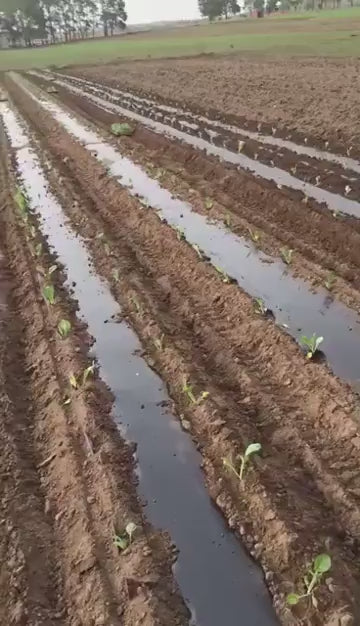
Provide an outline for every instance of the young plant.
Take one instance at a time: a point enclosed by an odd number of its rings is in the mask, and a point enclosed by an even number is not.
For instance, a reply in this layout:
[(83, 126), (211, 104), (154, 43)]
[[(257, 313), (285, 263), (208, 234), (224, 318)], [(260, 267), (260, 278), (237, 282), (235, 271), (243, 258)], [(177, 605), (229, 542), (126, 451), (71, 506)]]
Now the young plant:
[(303, 578), (304, 586), (304, 593), (289, 593), (286, 599), (287, 604), (292, 605), (297, 605), (299, 601), (305, 598), (310, 598), (314, 607), (317, 608), (318, 603), (314, 594), (321, 582), (323, 575), (331, 569), (331, 557), (326, 553), (316, 556)]
[(72, 388), (76, 390), (79, 388), (79, 384), (77, 379), (75, 375), (73, 374), (71, 374), (69, 378), (69, 381)]
[(197, 254), (200, 260), (204, 260), (204, 254), (200, 248), (197, 244), (192, 244), (192, 247)]
[(155, 347), (160, 351), (163, 351), (164, 347), (164, 335), (163, 333), (160, 337), (155, 339), (154, 342)]
[(134, 134), (135, 129), (127, 123), (115, 123), (111, 125), (111, 133), (116, 136), (130, 136)]
[(42, 292), (43, 292), (43, 296), (47, 303), (51, 305), (55, 305), (55, 290), (53, 285), (49, 284), (44, 286)]
[(48, 270), (44, 270), (42, 267), (38, 266), (37, 265), (36, 269), (40, 275), (44, 277), (47, 281), (49, 281), (51, 276), (57, 269), (57, 265), (55, 264), (51, 266), (50, 267)]
[(139, 301), (136, 297), (137, 296), (132, 296), (131, 295), (130, 300), (135, 307), (136, 310), (138, 314), (142, 317), (144, 312), (142, 307)]
[(255, 242), (255, 244), (259, 243), (261, 237), (259, 232), (255, 231), (254, 231), (250, 228), (249, 227), (248, 231), (251, 238), (254, 244)]
[(33, 240), (36, 236), (36, 230), (35, 226), (32, 225), (30, 228), (30, 235)]
[(223, 465), (233, 471), (240, 481), (242, 481), (245, 470), (252, 456), (260, 452), (262, 448), (261, 443), (251, 443), (245, 450), (244, 454), (236, 457), (236, 460), (234, 464), (229, 458), (223, 458)]
[(183, 391), (188, 397), (191, 403), (199, 405), (202, 401), (209, 397), (209, 392), (205, 391), (201, 392), (200, 397), (196, 398), (193, 392), (193, 388), (191, 384), (189, 384), (186, 378), (184, 378), (183, 385)]
[(231, 284), (233, 281), (234, 283), (233, 279), (230, 278), (226, 272), (219, 267), (215, 265), (214, 266), (215, 270), (219, 273), (222, 279), (222, 282), (226, 284)]
[(109, 243), (106, 240), (104, 243), (104, 250), (107, 256), (110, 256), (111, 255), (111, 251)]
[(25, 195), (22, 190), (18, 187), (14, 195), (14, 199), (21, 215), (24, 220), (27, 221), (28, 203), (28, 201)]
[(306, 357), (308, 359), (312, 359), (322, 342), (323, 342), (324, 338), (320, 336), (318, 338), (315, 333), (310, 338), (304, 335), (301, 337), (300, 341), (300, 345), (305, 348), (307, 352)]
[(180, 227), (176, 228), (177, 238), (179, 241), (184, 240), (185, 240), (185, 236), (184, 232)]
[(118, 282), (119, 280), (119, 270), (117, 269), (113, 269), (112, 272), (112, 276), (115, 282)]
[(228, 213), (227, 213), (224, 219), (224, 223), (226, 227), (231, 228), (232, 223), (231, 220), (231, 215)]
[(280, 249), (280, 253), (283, 260), (287, 265), (290, 265), (292, 261), (293, 251), (294, 250), (284, 247)]
[(93, 361), (93, 363), (84, 370), (82, 380), (82, 385), (84, 386), (86, 383), (90, 375), (93, 376), (95, 371), (95, 361)]
[(334, 273), (332, 272), (330, 272), (326, 278), (324, 282), (324, 284), (327, 290), (330, 291), (332, 290), (336, 281), (336, 277)]
[(254, 305), (254, 312), (260, 315), (265, 316), (268, 310), (264, 303), (263, 299), (259, 298), (255, 298), (253, 303)]
[(58, 324), (58, 332), (61, 338), (64, 339), (68, 336), (71, 330), (71, 324), (68, 320), (64, 319), (62, 319)]
[(208, 198), (205, 198), (205, 202), (204, 202), (206, 210), (211, 210), (213, 207), (213, 202), (211, 198), (210, 197), (206, 197)]
[(42, 254), (43, 246), (42, 248), (42, 243), (37, 243), (35, 247), (35, 253), (36, 257), (40, 257)]
[(137, 526), (133, 522), (129, 522), (124, 531), (122, 531), (120, 535), (115, 535), (113, 541), (114, 545), (122, 551), (126, 549), (132, 542), (133, 536), (137, 528)]

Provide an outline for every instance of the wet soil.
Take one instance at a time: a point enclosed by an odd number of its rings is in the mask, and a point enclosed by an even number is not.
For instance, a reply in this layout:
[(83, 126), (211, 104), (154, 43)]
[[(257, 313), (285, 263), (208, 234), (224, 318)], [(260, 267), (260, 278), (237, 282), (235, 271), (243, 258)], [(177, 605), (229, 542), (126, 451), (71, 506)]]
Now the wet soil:
[(322, 59), (276, 58), (258, 59), (241, 56), (217, 57), (212, 56), (199, 58), (123, 62), (103, 67), (72, 68), (71, 73), (107, 83), (118, 88), (152, 95), (178, 106), (189, 106), (196, 110), (218, 115), (221, 120), (226, 116), (230, 120), (256, 131), (258, 124), (262, 122), (262, 131), (271, 134), (274, 124), (278, 129), (278, 135), (303, 143), (306, 137), (309, 145), (324, 147), (325, 142), (329, 141), (331, 150), (346, 154), (350, 147), (352, 156), (359, 156), (360, 129), (356, 106), (357, 92), (356, 86), (359, 81), (359, 61), (355, 59)]
[[(122, 151), (147, 168), (150, 173), (178, 196), (190, 200), (192, 205), (197, 211), (225, 222), (232, 231), (249, 238), (249, 233), (258, 235), (257, 247), (272, 256), (279, 256), (282, 247), (286, 246), (301, 254), (294, 254), (291, 272), (311, 282), (315, 286), (323, 285), (331, 272), (338, 277), (332, 284), (331, 294), (360, 311), (359, 287), (360, 241), (360, 228), (358, 220), (331, 214), (316, 203), (285, 194), (284, 190), (272, 189), (266, 181), (252, 177), (242, 171), (234, 170), (231, 165), (217, 160), (179, 142), (173, 141), (138, 124), (134, 136), (121, 139)], [(58, 97), (74, 109), (107, 131), (107, 140), (111, 141), (108, 130), (112, 123), (119, 120), (119, 113), (105, 110), (84, 96), (80, 96), (58, 86)]]
[[(92, 341), (83, 323), (76, 318), (76, 304), (69, 296), (64, 284), (65, 275), (57, 258), (48, 251), (47, 243), (40, 233), (37, 219), (34, 215), (25, 223), (19, 218), (12, 195), (17, 186), (3, 150), (1, 164), (1, 247), (3, 254), (1, 272), (1, 393), (2, 417), (0, 435), (2, 447), (1, 464), (1, 514), (0, 543), (2, 558), (0, 582), (2, 593), (0, 608), (1, 624), (119, 625), (117, 624), (188, 624), (188, 614), (175, 586), (171, 572), (172, 550), (165, 535), (155, 533), (143, 517), (137, 496), (132, 449), (122, 439), (111, 418), (112, 396), (100, 380), (93, 380), (78, 390), (70, 390), (69, 379), (71, 373), (80, 374), (89, 364), (88, 351)], [(130, 520), (139, 526), (137, 538), (128, 554), (120, 554), (113, 544), (114, 533), (119, 533)], [(53, 277), (57, 297), (55, 306), (47, 306), (41, 294), (45, 274), (54, 263), (58, 266)], [(71, 337), (63, 341), (56, 330), (59, 319), (69, 319), (72, 325)], [(42, 255), (36, 258), (35, 246), (42, 244)], [(70, 404), (63, 404), (67, 397), (71, 398)], [(1, 134), (2, 147), (7, 145)]]
[[(59, 195), (66, 199), (66, 212), (89, 242), (98, 272), (112, 280), (113, 291), (140, 336), (150, 361), (167, 383), (184, 426), (190, 429), (201, 448), (210, 493), (227, 516), (229, 523), (263, 564), (283, 623), (321, 625), (358, 623), (360, 607), (358, 603), (360, 579), (358, 566), (360, 530), (359, 499), (360, 488), (359, 459), (358, 399), (348, 387), (330, 373), (324, 364), (305, 361), (294, 342), (269, 321), (256, 315), (250, 298), (235, 285), (224, 284), (213, 269), (198, 258), (197, 254), (151, 211), (144, 210), (143, 205), (116, 182), (86, 149), (74, 141), (48, 113), (13, 85), (13, 96), (60, 168), (61, 179), (54, 173), (53, 183)], [(314, 554), (326, 550), (333, 556), (333, 570), (318, 594), (320, 613), (308, 607), (294, 615), (284, 605), (284, 596), (300, 578), (306, 563)], [(241, 452), (249, 441), (261, 441), (264, 455), (256, 460), (243, 485), (225, 471), (221, 458)], [(190, 381), (197, 398), (203, 389), (210, 393), (205, 403), (190, 403), (182, 391), (184, 377)], [(110, 253), (106, 253), (99, 233), (103, 233)], [(119, 269), (118, 281), (113, 276), (114, 266)]]

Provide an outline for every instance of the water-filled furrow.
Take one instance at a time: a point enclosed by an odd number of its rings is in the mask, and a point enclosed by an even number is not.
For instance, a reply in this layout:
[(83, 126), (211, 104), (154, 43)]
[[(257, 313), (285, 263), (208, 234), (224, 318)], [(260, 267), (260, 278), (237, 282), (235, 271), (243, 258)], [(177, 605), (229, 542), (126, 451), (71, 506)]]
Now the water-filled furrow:
[(114, 418), (125, 436), (136, 443), (140, 495), (146, 504), (144, 510), (151, 523), (169, 532), (179, 551), (174, 573), (192, 614), (191, 623), (201, 626), (238, 625), (239, 615), (243, 615), (248, 626), (275, 626), (277, 622), (261, 572), (226, 526), (221, 515), (213, 505), (207, 493), (200, 467), (201, 459), (189, 435), (182, 431), (176, 418), (165, 408), (170, 404), (165, 385), (140, 356), (141, 348), (138, 338), (126, 323), (103, 324), (113, 316), (119, 316), (119, 306), (113, 298), (107, 285), (91, 268), (91, 262), (84, 240), (72, 230), (58, 201), (51, 191), (36, 154), (30, 145), (26, 128), (22, 128), (16, 115), (7, 105), (0, 105), (0, 112), (11, 144), (15, 150), (19, 179), (29, 199), (31, 208), (40, 215), (42, 231), (67, 272), (67, 286), (71, 287), (79, 306), (79, 313), (95, 340), (93, 351), (99, 366), (99, 373), (114, 395)]
[[(101, 85), (86, 84), (86, 88), (77, 86), (74, 79), (70, 80), (57, 77), (54, 82), (59, 85), (80, 96), (85, 96), (99, 107), (110, 112), (120, 114), (138, 122), (158, 133), (181, 141), (210, 155), (218, 157), (222, 160), (246, 170), (258, 177), (274, 182), (278, 186), (302, 192), (305, 196), (313, 199), (321, 204), (325, 203), (332, 212), (339, 212), (359, 218), (360, 214), (360, 203), (356, 201), (326, 190), (318, 186), (297, 178), (285, 170), (262, 163), (245, 155), (231, 150), (213, 142), (217, 131), (200, 129), (200, 136), (196, 135), (192, 129), (181, 130), (157, 120), (159, 116), (156, 111), (151, 118), (126, 107), (126, 101), (122, 107), (111, 100), (114, 100)], [(149, 116), (153, 113), (148, 111)]]

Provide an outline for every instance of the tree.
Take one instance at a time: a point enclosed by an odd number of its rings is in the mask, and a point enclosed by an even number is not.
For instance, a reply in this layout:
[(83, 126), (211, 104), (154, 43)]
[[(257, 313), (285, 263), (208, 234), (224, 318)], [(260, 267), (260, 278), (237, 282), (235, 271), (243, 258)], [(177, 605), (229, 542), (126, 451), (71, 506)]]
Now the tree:
[(101, 18), (103, 25), (103, 29), (105, 37), (109, 35), (109, 29), (112, 36), (115, 28), (120, 28), (122, 29), (126, 27), (127, 14), (125, 10), (125, 0), (102, 0), (102, 5)]
[(225, 3), (224, 0), (199, 0), (198, 5), (199, 3), (199, 8), (201, 13), (204, 17), (208, 17), (211, 22), (216, 18), (224, 14), (224, 7)]

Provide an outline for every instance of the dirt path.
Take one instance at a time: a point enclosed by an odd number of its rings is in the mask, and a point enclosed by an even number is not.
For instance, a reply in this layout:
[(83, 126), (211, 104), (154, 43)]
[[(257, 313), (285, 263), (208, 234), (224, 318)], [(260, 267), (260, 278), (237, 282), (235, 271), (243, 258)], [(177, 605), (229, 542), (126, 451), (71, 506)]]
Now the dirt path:
[[(0, 432), (3, 453), (1, 459), (1, 519), (0, 542), (3, 564), (0, 581), (3, 600), (0, 604), (1, 623), (11, 624), (118, 625), (187, 623), (186, 611), (175, 590), (170, 571), (170, 552), (166, 541), (146, 524), (137, 498), (131, 449), (122, 441), (111, 419), (111, 396), (100, 381), (91, 381), (83, 389), (70, 391), (69, 378), (72, 372), (81, 372), (89, 365), (88, 352), (91, 340), (84, 327), (75, 317), (76, 306), (63, 286), (64, 275), (39, 232), (36, 218), (21, 218), (12, 198), (17, 185), (8, 171), (3, 151), (1, 166), (1, 244), (7, 264), (2, 263), (1, 400), (3, 410)], [(122, 556), (113, 543), (114, 533), (120, 533), (131, 519), (142, 529), (128, 554)], [(54, 263), (57, 299), (54, 307), (47, 306), (41, 294), (45, 274)], [(62, 340), (56, 330), (60, 318), (71, 320), (72, 330), (70, 339)], [(42, 246), (42, 254), (36, 258), (36, 246)], [(71, 403), (63, 402), (71, 395)], [(151, 585), (147, 580), (151, 573)]]
[[(234, 529), (262, 563), (283, 623), (322, 625), (355, 624), (359, 619), (358, 591), (360, 583), (358, 567), (360, 531), (359, 490), (359, 465), (358, 400), (346, 385), (331, 375), (323, 364), (306, 363), (297, 346), (272, 323), (256, 315), (250, 298), (235, 285), (224, 284), (214, 270), (198, 258), (197, 254), (151, 211), (144, 211), (140, 202), (116, 182), (86, 149), (72, 139), (53, 118), (14, 86), (10, 86), (15, 100), (40, 137), (43, 149), (51, 156), (54, 188), (63, 201), (70, 219), (88, 239), (98, 271), (112, 281), (113, 292), (142, 339), (150, 361), (167, 383), (185, 428), (189, 428), (201, 447), (210, 492)], [(333, 570), (319, 594), (320, 612), (300, 610), (295, 618), (284, 605), (284, 596), (300, 578), (306, 563), (314, 554), (325, 550), (332, 554)], [(256, 461), (243, 486), (223, 469), (222, 458), (241, 453), (249, 441), (260, 441), (263, 447), (263, 456)], [(183, 391), (184, 378), (190, 383), (197, 398), (203, 389), (210, 393), (205, 403), (191, 403)], [(114, 265), (119, 271), (115, 281), (113, 273)], [(105, 253), (104, 240), (110, 253)]]
[(227, 115), (241, 126), (245, 124), (256, 131), (259, 122), (263, 123), (263, 130), (268, 129), (269, 134), (274, 124), (279, 128), (279, 134), (303, 142), (306, 137), (310, 143), (323, 147), (326, 141), (330, 142), (331, 148), (346, 154), (346, 150), (353, 146), (353, 153), (359, 155), (360, 130), (355, 101), (359, 79), (359, 61), (355, 59), (343, 60), (286, 58), (254, 59), (233, 56), (229, 58), (212, 57), (191, 59), (126, 62), (104, 67), (72, 68), (72, 73), (107, 83), (120, 88), (134, 90), (139, 94), (148, 93), (177, 105), (186, 104), (203, 112), (216, 111), (222, 119)]

